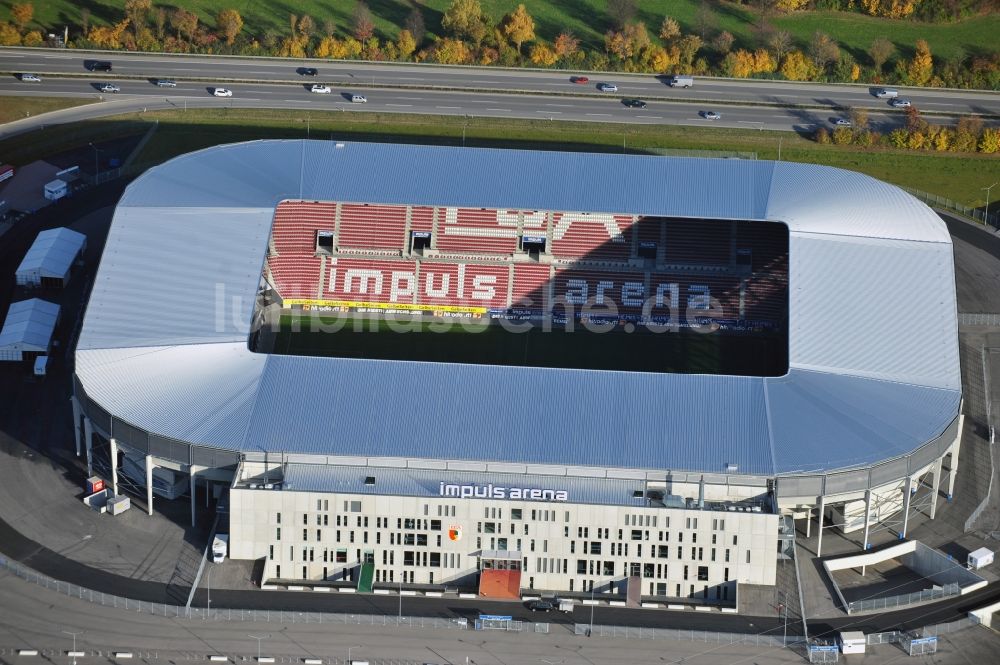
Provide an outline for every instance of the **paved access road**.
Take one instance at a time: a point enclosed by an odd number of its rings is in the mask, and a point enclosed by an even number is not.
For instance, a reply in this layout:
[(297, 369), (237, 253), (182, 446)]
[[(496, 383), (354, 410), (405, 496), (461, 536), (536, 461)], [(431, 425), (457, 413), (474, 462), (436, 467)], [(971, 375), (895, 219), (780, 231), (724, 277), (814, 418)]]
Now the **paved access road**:
[[(0, 71), (48, 74), (87, 74), (84, 64), (87, 59), (112, 60), (115, 76), (232, 81), (282, 81), (299, 80), (340, 86), (407, 86), (423, 88), (444, 87), (455, 89), (578, 95), (600, 95), (596, 87), (599, 82), (613, 82), (620, 88), (617, 96), (665, 98), (675, 101), (708, 100), (730, 103), (763, 104), (791, 104), (826, 107), (866, 106), (875, 109), (886, 109), (886, 102), (874, 98), (868, 85), (804, 84), (774, 81), (697, 79), (694, 87), (687, 89), (670, 88), (663, 77), (619, 73), (597, 74), (568, 71), (549, 71), (405, 64), (208, 56), (177, 56), (161, 54), (93, 53), (66, 50), (2, 49), (0, 53)], [(910, 88), (899, 91), (925, 112), (1000, 114), (1000, 94), (995, 92)], [(300, 76), (299, 67), (315, 67), (320, 71), (316, 77)], [(574, 84), (569, 77), (584, 73), (590, 80), (585, 84)]]

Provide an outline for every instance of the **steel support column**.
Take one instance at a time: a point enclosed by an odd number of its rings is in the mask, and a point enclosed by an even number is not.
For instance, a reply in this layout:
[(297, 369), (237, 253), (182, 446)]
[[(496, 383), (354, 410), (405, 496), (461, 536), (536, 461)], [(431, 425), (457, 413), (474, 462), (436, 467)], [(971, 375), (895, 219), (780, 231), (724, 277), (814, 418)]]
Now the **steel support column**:
[(81, 411), (78, 401), (74, 395), (70, 398), (71, 404), (73, 420), (73, 429), (75, 444), (75, 453), (78, 458), (81, 454), (80, 417), (81, 417)]
[(956, 438), (951, 450), (951, 459), (949, 463), (949, 479), (947, 497), (949, 501), (953, 498), (955, 480), (957, 473), (960, 448), (962, 420), (965, 416), (960, 416), (960, 423), (959, 434)]
[[(872, 493), (871, 489), (867, 489), (865, 495), (865, 503), (863, 547), (863, 551), (867, 551), (869, 544), (870, 522), (871, 513)], [(862, 576), (865, 575), (866, 566), (862, 566)]]
[(934, 519), (936, 515), (936, 508), (940, 486), (940, 481), (942, 470), (943, 459), (939, 458), (935, 464), (933, 472), (932, 493), (930, 513), (930, 518)]
[(146, 486), (147, 494), (147, 512), (151, 517), (153, 513), (153, 469), (152, 456), (147, 454), (145, 458)]
[(196, 526), (196, 490), (197, 472), (199, 471), (199, 467), (193, 464), (189, 466), (190, 480), (190, 496), (191, 518), (191, 523), (192, 527)]
[(912, 476), (908, 476), (905, 480), (904, 486), (903, 515), (902, 529), (899, 533), (899, 539), (901, 540), (905, 538), (907, 534), (912, 482)]
[(818, 521), (817, 557), (821, 557), (822, 547), (822, 542), (825, 512), (825, 495), (820, 497)]
[(118, 482), (117, 478), (118, 466), (118, 448), (116, 439), (112, 437), (109, 439), (110, 449), (112, 484), (112, 489), (116, 497), (118, 494)]
[(92, 443), (93, 431), (90, 419), (86, 416), (84, 416), (84, 440), (86, 457), (87, 471), (88, 478), (93, 476), (92, 455)]

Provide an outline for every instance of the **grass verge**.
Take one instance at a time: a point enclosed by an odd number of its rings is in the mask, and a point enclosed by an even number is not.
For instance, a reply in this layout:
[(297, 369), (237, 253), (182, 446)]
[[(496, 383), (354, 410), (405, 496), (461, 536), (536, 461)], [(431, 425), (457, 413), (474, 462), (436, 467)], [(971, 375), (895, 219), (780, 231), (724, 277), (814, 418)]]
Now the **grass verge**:
[(92, 100), (84, 99), (53, 97), (10, 97), (4, 96), (0, 105), (0, 124), (10, 122), (28, 117), (63, 109), (90, 104)]

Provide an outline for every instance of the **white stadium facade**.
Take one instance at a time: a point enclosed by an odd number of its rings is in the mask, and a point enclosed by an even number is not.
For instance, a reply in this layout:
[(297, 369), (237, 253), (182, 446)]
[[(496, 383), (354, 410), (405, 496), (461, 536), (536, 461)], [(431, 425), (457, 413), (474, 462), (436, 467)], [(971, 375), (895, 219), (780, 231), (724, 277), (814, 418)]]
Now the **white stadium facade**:
[[(195, 487), (228, 488), (231, 557), (264, 561), (262, 584), (413, 585), (417, 588), (477, 587), (484, 597), (514, 597), (526, 590), (578, 593), (613, 590), (632, 600), (683, 598), (732, 602), (738, 583), (774, 584), (776, 561), (786, 553), (792, 519), (853, 532), (889, 521), (904, 535), (916, 486), (931, 488), (930, 510), (954, 488), (962, 420), (953, 253), (948, 231), (934, 212), (898, 188), (855, 172), (798, 163), (305, 141), (263, 141), (206, 148), (151, 169), (129, 185), (117, 207), (76, 346), (74, 400), (78, 451), (110, 442), (112, 483), (118, 486), (120, 454), (149, 492), (171, 497), (190, 489), (195, 520)], [(276, 251), (272, 228), (281, 202), (354, 202), (401, 209), (400, 224), (410, 235), (419, 208), (428, 210), (428, 238), (457, 217), (448, 210), (512, 211), (509, 234), (528, 233), (554, 246), (555, 211), (628, 219), (717, 220), (787, 227), (787, 369), (775, 376), (619, 371), (285, 355), (250, 349)], [(337, 254), (341, 206), (330, 203), (333, 252), (315, 259), (324, 271), (350, 262)], [(516, 266), (530, 260), (519, 244), (497, 269), (516, 278)], [(639, 264), (636, 239), (620, 265), (604, 261), (601, 271), (627, 270)], [(408, 247), (379, 253), (380, 260), (409, 260)], [(562, 269), (546, 247), (530, 261)], [(665, 256), (660, 248), (646, 260), (655, 273)]]

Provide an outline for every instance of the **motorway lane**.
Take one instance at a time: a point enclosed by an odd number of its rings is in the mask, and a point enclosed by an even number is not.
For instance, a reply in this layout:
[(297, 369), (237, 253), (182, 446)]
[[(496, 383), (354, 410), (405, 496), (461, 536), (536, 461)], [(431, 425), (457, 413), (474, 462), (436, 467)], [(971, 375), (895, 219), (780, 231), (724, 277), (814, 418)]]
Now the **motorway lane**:
[[(671, 89), (663, 79), (650, 75), (615, 73), (587, 73), (591, 81), (584, 86), (570, 82), (571, 71), (547, 71), (385, 63), (365, 63), (328, 60), (300, 60), (269, 58), (239, 58), (126, 53), (95, 54), (79, 51), (0, 49), (0, 71), (15, 72), (87, 74), (83, 64), (86, 59), (106, 59), (114, 62), (114, 75), (156, 78), (285, 81), (299, 80), (337, 85), (445, 87), (502, 91), (528, 91), (555, 94), (602, 96), (595, 87), (599, 81), (618, 83), (621, 95), (677, 100), (711, 100), (729, 103), (766, 104), (792, 104), (827, 107), (861, 106), (876, 110), (887, 109), (887, 103), (874, 97), (867, 85), (841, 85), (749, 80), (745, 81), (698, 78), (693, 89)], [(1000, 94), (995, 92), (905, 88), (900, 91), (924, 112), (1000, 114)], [(296, 69), (303, 65), (320, 69), (316, 78), (298, 76)]]
[[(707, 105), (650, 101), (646, 109), (632, 109), (625, 106), (620, 95), (572, 97), (554, 97), (542, 95), (462, 92), (434, 90), (384, 89), (333, 86), (331, 95), (309, 92), (309, 84), (258, 84), (246, 83), (224, 84), (234, 92), (232, 98), (214, 98), (211, 93), (215, 85), (178, 80), (177, 88), (161, 88), (145, 81), (117, 80), (121, 93), (102, 94), (97, 87), (108, 79), (95, 76), (87, 79), (44, 77), (42, 83), (25, 83), (13, 77), (0, 78), (0, 95), (55, 96), (87, 97), (115, 103), (116, 107), (126, 104), (132, 109), (153, 104), (155, 108), (184, 107), (185, 102), (197, 101), (199, 106), (236, 107), (258, 106), (312, 110), (329, 110), (518, 118), (641, 124), (659, 124), (779, 130), (810, 131), (818, 126), (833, 126), (831, 121), (841, 115), (831, 111), (745, 106), (714, 107), (722, 116), (720, 121), (708, 121), (698, 115)], [(885, 132), (902, 124), (904, 117), (899, 111), (871, 115), (872, 127)], [(362, 92), (369, 99), (367, 104), (352, 104), (348, 98), (355, 92)], [(954, 118), (938, 118), (938, 123), (951, 124)], [(99, 115), (99, 109), (90, 109), (89, 114)]]

